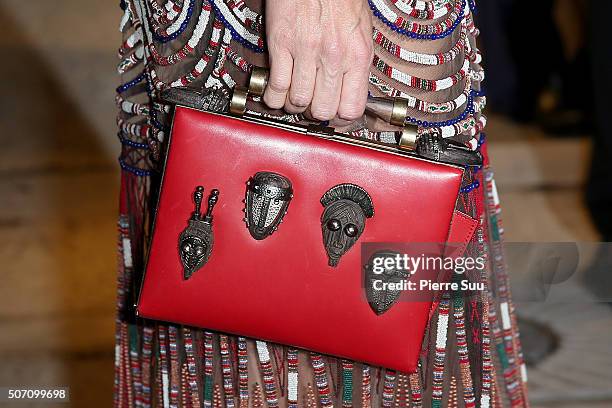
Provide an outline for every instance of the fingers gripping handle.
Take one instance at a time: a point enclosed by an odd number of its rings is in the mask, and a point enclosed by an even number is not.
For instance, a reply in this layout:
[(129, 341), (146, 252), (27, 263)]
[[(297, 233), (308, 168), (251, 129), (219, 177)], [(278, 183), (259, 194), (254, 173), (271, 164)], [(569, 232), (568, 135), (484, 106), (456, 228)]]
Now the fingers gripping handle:
[[(369, 96), (366, 106), (366, 111), (386, 121), (395, 126), (403, 127), (404, 129), (400, 142), (403, 147), (410, 148), (414, 147), (417, 133), (415, 126), (406, 126), (405, 119), (408, 113), (409, 105), (407, 100), (403, 98), (395, 98), (391, 100), (386, 98), (373, 97)], [(254, 66), (252, 70), (249, 82), (248, 89), (235, 87), (230, 106), (230, 112), (237, 115), (243, 115), (246, 109), (246, 103), (249, 95), (262, 97), (265, 91), (268, 82), (269, 72), (266, 68)]]

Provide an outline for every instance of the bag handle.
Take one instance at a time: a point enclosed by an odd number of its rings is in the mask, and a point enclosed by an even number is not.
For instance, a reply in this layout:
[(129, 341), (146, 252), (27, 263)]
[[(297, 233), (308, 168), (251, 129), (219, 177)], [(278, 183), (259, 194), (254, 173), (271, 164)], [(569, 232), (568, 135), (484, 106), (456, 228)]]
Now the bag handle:
[[(417, 130), (417, 126), (405, 124), (405, 119), (408, 113), (409, 105), (406, 99), (397, 97), (393, 99), (374, 97), (369, 96), (366, 106), (366, 111), (391, 124), (402, 128), (402, 133), (398, 143), (401, 148), (412, 150), (416, 149), (416, 143), (418, 135)], [(229, 109), (232, 114), (239, 116), (243, 116), (246, 110), (246, 105), (249, 95), (253, 96), (262, 97), (268, 84), (269, 70), (263, 67), (253, 66), (249, 80), (248, 88), (234, 87)]]
[[(479, 151), (473, 151), (464, 145), (443, 138), (437, 134), (428, 134), (419, 136), (417, 126), (405, 124), (405, 119), (408, 113), (409, 104), (407, 99), (396, 97), (392, 99), (369, 96), (366, 105), (366, 111), (388, 122), (392, 125), (402, 127), (400, 137), (396, 141), (399, 148), (416, 151), (418, 155), (432, 160), (465, 166), (482, 166), (483, 158)], [(232, 114), (239, 116), (244, 115), (249, 94), (250, 95), (262, 97), (268, 84), (269, 72), (267, 68), (253, 66), (249, 80), (248, 88), (235, 87), (232, 96), (229, 109)]]
[[(481, 166), (483, 162), (482, 154), (478, 150), (474, 151), (464, 145), (448, 139), (444, 139), (441, 135), (434, 133), (418, 134), (418, 128), (413, 125), (405, 125), (405, 118), (408, 112), (409, 106), (407, 99), (397, 97), (393, 99), (374, 97), (368, 97), (366, 108), (367, 111), (393, 125), (400, 126), (402, 130), (396, 138), (397, 148), (414, 151), (419, 156), (431, 160), (461, 166)], [(227, 111), (236, 116), (243, 116), (246, 111), (246, 106), (249, 95), (260, 97), (264, 94), (268, 81), (268, 70), (261, 67), (253, 67), (249, 82), (248, 88), (235, 87), (230, 100), (227, 93), (209, 89), (200, 92), (187, 88), (169, 88), (162, 91), (160, 95), (161, 99), (171, 103), (187, 106), (201, 110), (209, 110), (217, 112)], [(333, 131), (333, 128), (325, 128), (325, 131)]]

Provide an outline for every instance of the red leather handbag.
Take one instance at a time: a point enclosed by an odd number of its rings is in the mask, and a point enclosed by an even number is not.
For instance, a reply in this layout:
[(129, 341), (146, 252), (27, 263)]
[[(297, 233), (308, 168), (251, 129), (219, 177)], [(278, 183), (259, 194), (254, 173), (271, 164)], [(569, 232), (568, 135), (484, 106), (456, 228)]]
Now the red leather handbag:
[(328, 129), (283, 124), (259, 118), (247, 119), (176, 106), (148, 261), (136, 312), (142, 317), (200, 327), (279, 343), (406, 372), (414, 372), (430, 312), (431, 300), (401, 301), (386, 310), (374, 309), (364, 290), (363, 260), (371, 254), (361, 254), (360, 244), (370, 242), (465, 242), (470, 239), (476, 221), (455, 211), (463, 168), (424, 159), (399, 148), (338, 134)]

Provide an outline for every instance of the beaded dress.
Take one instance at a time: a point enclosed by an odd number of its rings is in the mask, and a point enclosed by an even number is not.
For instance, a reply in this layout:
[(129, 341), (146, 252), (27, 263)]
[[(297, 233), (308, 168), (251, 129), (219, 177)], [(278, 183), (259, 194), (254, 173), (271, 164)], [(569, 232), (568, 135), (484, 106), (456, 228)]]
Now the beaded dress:
[[(161, 91), (170, 87), (183, 86), (230, 91), (235, 84), (245, 86), (252, 65), (266, 65), (262, 0), (121, 0), (123, 15), (119, 26), (124, 38), (119, 53), (118, 70), (123, 82), (117, 89), (118, 135), (122, 147), (119, 163), (122, 169), (120, 209), (114, 405), (118, 407), (477, 407), (527, 406), (526, 373), (501, 248), (500, 210), (492, 172), (486, 159), (483, 167), (466, 172), (457, 207), (480, 221), (468, 251), (487, 260), (486, 271), (471, 278), (485, 283), (487, 290), (466, 296), (461, 290), (445, 293), (426, 330), (418, 372), (407, 374), (255, 340), (135, 318), (132, 306), (143, 271), (151, 217), (160, 181), (160, 162), (169, 130), (171, 108), (158, 98)], [(421, 132), (436, 130), (486, 153), (485, 117), (481, 112), (486, 102), (481, 86), (484, 76), (476, 43), (478, 31), (473, 22), (477, 10), (473, 0), (367, 0), (373, 14), (375, 55), (370, 72), (370, 93), (375, 96), (401, 96), (409, 100), (410, 109), (406, 122), (418, 125)], [(347, 130), (354, 135), (386, 142), (394, 141), (396, 129), (368, 116)], [(251, 108), (262, 115), (280, 116), (284, 121), (301, 121), (301, 117), (259, 107)]]

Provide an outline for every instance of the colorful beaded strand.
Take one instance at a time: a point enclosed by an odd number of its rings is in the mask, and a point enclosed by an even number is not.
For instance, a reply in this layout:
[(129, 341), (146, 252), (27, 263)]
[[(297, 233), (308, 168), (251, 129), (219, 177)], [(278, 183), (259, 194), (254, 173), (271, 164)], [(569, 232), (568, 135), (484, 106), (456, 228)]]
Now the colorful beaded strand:
[(311, 359), (311, 363), (314, 373), (315, 380), (319, 396), (319, 400), (322, 407), (329, 408), (334, 407), (331, 398), (331, 394), (328, 382), (326, 368), (325, 364), (321, 355), (317, 353), (311, 352), (310, 355)]
[(269, 407), (278, 407), (278, 400), (275, 379), (267, 343), (262, 341), (256, 341), (257, 352), (261, 368), (264, 385), (264, 391), (267, 403)]
[(260, 53), (264, 53), (264, 42), (261, 36), (254, 34), (247, 30), (245, 26), (238, 20), (224, 2), (220, 0), (211, 0), (211, 4), (215, 10), (216, 16), (223, 21), (225, 27), (230, 30), (231, 33), (234, 40), (255, 52)]
[(196, 357), (194, 349), (194, 341), (191, 329), (187, 328), (183, 328), (183, 332), (184, 346), (187, 363), (188, 381), (189, 390), (191, 395), (190, 398), (192, 404), (196, 407), (200, 406), (199, 388), (197, 380), (198, 380), (198, 375), (196, 361)]
[(382, 33), (379, 29), (374, 28), (373, 37), (375, 43), (390, 54), (402, 60), (410, 63), (414, 63), (422, 65), (435, 66), (442, 65), (453, 61), (465, 49), (467, 41), (467, 28), (462, 25), (462, 32), (457, 42), (449, 51), (436, 54), (427, 54), (414, 52), (404, 48), (400, 45), (395, 43)]
[(252, 408), (264, 408), (264, 399), (262, 394), (261, 387), (259, 383), (255, 383), (253, 386), (253, 403)]
[(388, 369), (385, 371), (384, 382), (382, 397), (382, 407), (387, 408), (392, 407), (394, 400), (395, 389), (396, 381), (396, 372)]
[(400, 408), (404, 407), (407, 408), (409, 405), (409, 384), (407, 376), (404, 374), (399, 374), (398, 379), (397, 390), (395, 398), (394, 408)]
[(181, 408), (188, 408), (192, 406), (190, 399), (190, 394), (188, 389), (189, 387), (189, 377), (188, 368), (186, 362), (181, 366), (180, 387), (180, 391), (181, 399), (180, 397), (181, 404)]
[(363, 408), (371, 408), (371, 369), (369, 365), (363, 363), (362, 371), (361, 394), (361, 402)]
[(208, 66), (220, 44), (219, 40), (224, 29), (223, 25), (220, 20), (215, 19), (211, 36), (208, 46), (192, 70), (168, 84), (159, 79), (155, 70), (151, 68), (151, 74), (155, 89), (159, 91), (169, 87), (182, 87), (188, 85), (200, 77), (200, 76)]
[(342, 402), (342, 408), (353, 408), (353, 374), (354, 362), (347, 360), (342, 360), (341, 366), (342, 366), (343, 391)]
[(180, 392), (180, 366), (178, 354), (178, 328), (174, 325), (168, 325), (168, 334), (170, 354), (170, 408), (178, 408)]
[(501, 300), (499, 307), (501, 318), (501, 330), (499, 326), (499, 319), (493, 330), (496, 341), (497, 350), (499, 355), (508, 394), (513, 407), (520, 407), (524, 405), (526, 400), (526, 391), (524, 385), (522, 363), (517, 345), (517, 340), (514, 331), (516, 323), (513, 319), (514, 312), (509, 293), (509, 284), (503, 260), (503, 250), (501, 242), (501, 237), (504, 229), (501, 227), (499, 198), (496, 190), (492, 172), (488, 169), (485, 173), (485, 179), (487, 183), (488, 199), (489, 228), (491, 232), (491, 244), (490, 249), (493, 268), (497, 284), (497, 297)]
[(215, 61), (214, 68), (211, 74), (207, 79), (205, 83), (205, 87), (211, 89), (219, 89), (223, 87), (225, 82), (226, 86), (231, 89), (235, 85), (235, 81), (231, 77), (224, 68), (225, 63), (227, 59), (227, 51), (232, 37), (230, 31), (225, 31), (220, 48)]
[(458, 406), (457, 385), (457, 380), (454, 374), (451, 378), (449, 393), (448, 406), (448, 408), (457, 408)]
[(222, 401), (222, 396), (221, 387), (218, 383), (214, 385), (213, 398), (213, 405), (212, 403), (213, 408), (223, 408)]
[(316, 395), (312, 384), (308, 382), (307, 386), (306, 399), (306, 408), (316, 408), (318, 407), (316, 399)]
[(124, 352), (123, 348), (125, 344), (123, 337), (123, 328), (125, 324), (119, 317), (125, 308), (126, 298), (126, 292), (129, 270), (132, 266), (131, 259), (131, 254), (129, 250), (131, 246), (129, 238), (129, 223), (126, 216), (121, 215), (118, 224), (119, 235), (118, 246), (118, 251), (123, 262), (120, 262), (118, 266), (117, 283), (116, 309), (115, 330), (114, 369), (113, 399), (115, 407), (123, 407), (125, 398), (126, 389), (128, 385), (125, 381), (124, 364), (123, 358)]
[(448, 0), (425, 2), (426, 1), (415, 2), (413, 1), (409, 3), (405, 0), (391, 0), (395, 6), (402, 12), (413, 18), (431, 20), (440, 18), (450, 13), (453, 9), (453, 4)]
[(151, 372), (152, 362), (153, 340), (155, 332), (154, 328), (146, 325), (143, 329), (142, 350), (142, 406), (145, 408), (151, 408)]
[(253, 65), (249, 63), (246, 59), (239, 54), (230, 47), (228, 47), (227, 53), (227, 57), (233, 64), (239, 68), (244, 72), (248, 73), (252, 71)]
[(469, 352), (467, 344), (467, 339), (465, 325), (465, 315), (463, 291), (455, 291), (453, 294), (453, 313), (455, 325), (455, 335), (461, 375), (461, 379), (463, 388), (463, 400), (466, 408), (474, 408), (476, 404), (469, 359)]
[(298, 397), (299, 399), (298, 390), (299, 385), (298, 370), (298, 350), (294, 348), (288, 348), (287, 353), (288, 372), (287, 375), (287, 398), (288, 408), (298, 408)]
[(166, 43), (175, 39), (185, 31), (191, 20), (195, 6), (195, 0), (189, 0), (188, 6), (183, 5), (180, 14), (177, 19), (170, 24), (171, 25), (164, 29), (158, 27), (152, 33), (154, 40), (162, 43)]
[(156, 45), (153, 43), (149, 43), (149, 49), (152, 57), (157, 64), (163, 66), (168, 66), (181, 61), (194, 51), (202, 38), (210, 19), (211, 12), (212, 8), (206, 0), (204, 3), (195, 28), (190, 38), (181, 49), (168, 56), (162, 56), (157, 49)]
[(407, 74), (400, 70), (388, 64), (377, 55), (375, 54), (372, 65), (386, 76), (401, 83), (410, 87), (432, 92), (448, 89), (452, 87), (465, 79), (470, 69), (470, 61), (466, 58), (462, 66), (459, 71), (449, 77), (437, 80), (429, 80), (417, 77)]
[(159, 363), (161, 368), (161, 379), (162, 381), (161, 385), (163, 404), (163, 408), (170, 408), (170, 396), (169, 365), (167, 351), (167, 344), (168, 330), (167, 326), (160, 324), (158, 328), (159, 359)]
[[(400, 97), (406, 99), (409, 107), (425, 113), (438, 114), (444, 114), (449, 113), (463, 106), (470, 102), (470, 96), (473, 96), (471, 90), (471, 79), (468, 77), (465, 82), (464, 91), (458, 97), (451, 101), (439, 103), (428, 102), (415, 97), (400, 91), (383, 80), (371, 72), (369, 78), (369, 83), (373, 85), (382, 93), (391, 97)], [(479, 110), (485, 107), (479, 102)], [(450, 121), (446, 121), (442, 124), (448, 125)]]
[(368, 0), (371, 10), (376, 17), (390, 28), (400, 34), (408, 36), (414, 39), (433, 40), (444, 38), (451, 35), (464, 18), (466, 10), (466, 0), (458, 1), (455, 2), (455, 8), (444, 21), (429, 25), (424, 25), (416, 23), (411, 23), (407, 21), (392, 10), (384, 2), (384, 0)]
[(436, 332), (436, 336), (435, 353), (432, 373), (433, 377), (432, 384), (432, 408), (441, 408), (443, 393), (443, 387), (445, 366), (448, 328), (450, 304), (450, 294), (446, 291), (443, 295), (438, 307), (438, 318)]
[(126, 54), (133, 50), (134, 48), (142, 43), (143, 37), (143, 32), (140, 28), (140, 23), (134, 25), (134, 30), (121, 45), (117, 52), (118, 58), (123, 58)]
[(139, 46), (130, 54), (123, 58), (120, 62), (117, 67), (117, 71), (119, 75), (123, 75), (141, 63), (144, 57), (144, 47)]
[[(496, 374), (491, 352), (491, 316), (489, 304), (490, 300), (493, 296), (492, 289), (491, 275), (486, 272), (490, 271), (490, 260), (487, 250), (484, 231), (485, 226), (484, 217), (480, 217), (479, 226), (476, 231), (476, 240), (479, 254), (486, 260), (486, 267), (481, 270), (480, 276), (481, 282), (486, 283), (486, 289), (480, 295), (480, 299), (482, 306), (481, 341), (482, 356), (481, 367), (481, 375), (480, 408), (491, 408), (492, 390), (495, 382)], [(479, 148), (485, 142), (485, 137), (482, 133), (479, 143)], [(482, 173), (478, 175), (478, 179), (482, 181)]]
[(409, 379), (411, 396), (412, 408), (422, 408), (422, 388), (421, 384), (420, 373), (418, 372), (409, 375)]
[(221, 362), (223, 381), (223, 387), (225, 404), (226, 408), (235, 408), (234, 393), (234, 389), (231, 364), (229, 353), (229, 341), (228, 336), (224, 335), (219, 335), (219, 342), (221, 358)]
[(132, 378), (132, 383), (134, 396), (133, 399), (136, 407), (138, 408), (142, 407), (142, 378), (141, 363), (139, 351), (138, 336), (139, 338), (138, 327), (134, 324), (128, 324), (129, 346), (129, 361)]
[(212, 408), (213, 390), (213, 384), (214, 380), (213, 375), (213, 334), (210, 332), (204, 332), (204, 381), (203, 404), (205, 408)]
[(244, 0), (224, 0), (227, 5), (233, 13), (240, 21), (240, 22), (254, 31), (259, 32), (263, 30), (264, 23), (263, 22), (263, 16), (255, 12), (245, 5)]
[(238, 352), (237, 350), (238, 358), (239, 389), (240, 405), (241, 408), (248, 408), (249, 402), (249, 385), (248, 362), (248, 357), (247, 342), (244, 337), (238, 337)]

